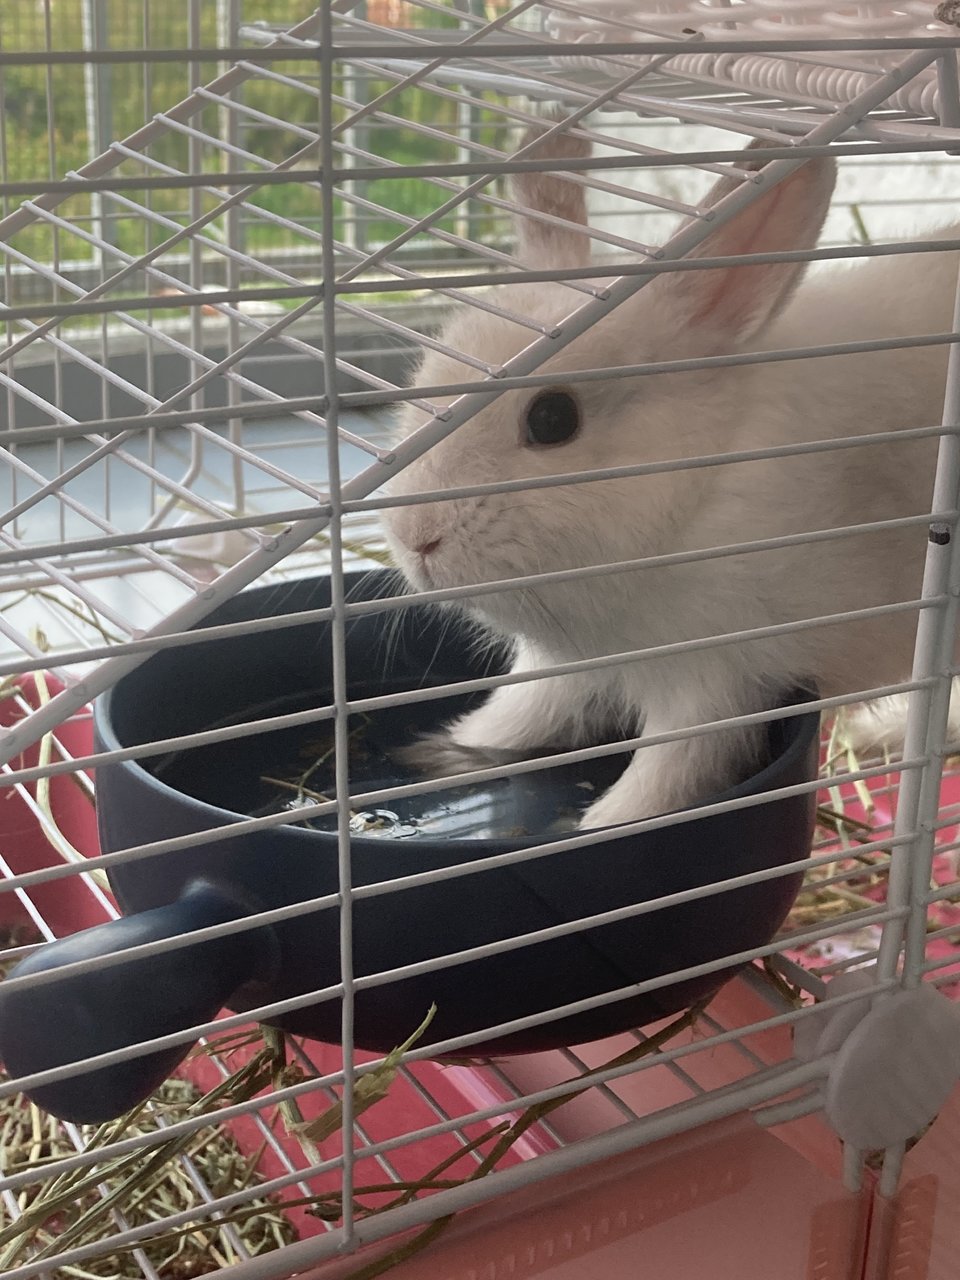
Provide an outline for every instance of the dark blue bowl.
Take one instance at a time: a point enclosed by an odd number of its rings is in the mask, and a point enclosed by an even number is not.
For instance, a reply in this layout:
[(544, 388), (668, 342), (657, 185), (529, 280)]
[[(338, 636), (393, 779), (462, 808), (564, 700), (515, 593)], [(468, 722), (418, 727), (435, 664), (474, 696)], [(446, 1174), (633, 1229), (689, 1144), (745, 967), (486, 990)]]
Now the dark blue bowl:
[[(728, 968), (508, 1034), (483, 1035), (484, 1030), (764, 945), (775, 935), (798, 891), (802, 877), (791, 874), (540, 943), (366, 986), (356, 992), (355, 1039), (361, 1048), (387, 1052), (406, 1038), (435, 1003), (430, 1041), (477, 1034), (471, 1053), (533, 1052), (599, 1038), (673, 1014), (717, 990), (735, 971)], [(353, 969), (361, 979), (803, 858), (809, 850), (816, 802), (811, 792), (638, 835), (611, 835), (603, 844), (356, 900), (353, 909)], [(338, 912), (335, 907), (37, 987), (17, 995), (15, 985), (0, 987), (0, 1051), (11, 1074), (26, 1074), (184, 1029), (227, 1007), (239, 1011), (336, 985), (340, 975)], [(285, 825), (116, 866), (109, 875), (125, 918), (44, 947), (15, 971), (24, 974), (251, 914), (335, 894), (339, 891), (335, 832)], [(330, 702), (332, 660), (329, 627), (296, 625), (162, 651), (120, 681), (96, 706), (97, 746), (108, 750)], [(168, 756), (100, 767), (96, 783), (101, 841), (105, 852), (223, 826), (259, 809), (265, 800), (262, 777), (303, 744), (303, 730), (281, 730)], [(503, 835), (460, 838), (440, 835), (397, 839), (359, 835), (352, 840), (353, 886), (365, 886), (537, 845), (557, 817), (618, 777), (629, 757), (621, 754), (574, 766), (561, 766), (493, 784), (480, 798)], [(448, 614), (409, 608), (398, 617), (373, 613), (350, 622), (347, 647), (351, 699), (475, 678), (493, 669)], [(100, 1120), (120, 1113), (150, 1092), (186, 1054), (188, 1044), (35, 1089), (32, 1096), (51, 1112), (75, 1120)], [(811, 711), (769, 725), (770, 766), (724, 796), (751, 795), (815, 778), (819, 716)], [(318, 608), (330, 604), (328, 579), (246, 591), (216, 610), (207, 626)], [(377, 717), (377, 731), (387, 743), (436, 726), (470, 701), (461, 697), (416, 702)], [(341, 999), (335, 994), (274, 1019), (289, 1031), (334, 1043), (340, 1040)], [(379, 755), (352, 786), (355, 792), (409, 780)], [(350, 576), (351, 600), (393, 594), (390, 574)], [(390, 802), (402, 822), (432, 802)]]

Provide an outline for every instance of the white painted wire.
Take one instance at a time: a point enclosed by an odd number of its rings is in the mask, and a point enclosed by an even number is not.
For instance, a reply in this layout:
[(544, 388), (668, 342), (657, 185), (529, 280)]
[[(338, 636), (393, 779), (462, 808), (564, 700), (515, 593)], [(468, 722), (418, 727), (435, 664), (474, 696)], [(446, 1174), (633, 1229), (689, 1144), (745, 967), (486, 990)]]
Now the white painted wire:
[[(924, 3), (893, 6), (882, 4), (859, 6), (855, 14), (837, 10), (829, 1), (817, 0), (788, 10), (747, 3), (719, 7), (703, 3), (672, 3), (647, 11), (640, 5), (609, 0), (580, 0), (551, 6), (546, 21), (547, 32), (563, 44), (621, 42), (632, 37), (660, 36), (674, 41), (684, 29), (700, 31), (707, 41), (741, 39), (754, 42), (758, 52), (681, 54), (667, 64), (670, 73), (755, 94), (768, 94), (788, 101), (822, 105), (828, 109), (852, 99), (900, 56), (895, 46), (885, 51), (882, 41), (949, 34), (949, 29), (932, 20), (931, 9)], [(873, 38), (879, 42), (863, 54), (837, 58), (825, 53), (777, 58), (763, 48), (767, 42), (781, 38), (818, 40), (845, 35)], [(939, 102), (936, 68), (931, 66), (889, 100), (891, 106), (919, 115), (938, 116)], [(584, 66), (610, 73), (604, 58), (585, 57)], [(630, 62), (630, 55), (617, 61)]]

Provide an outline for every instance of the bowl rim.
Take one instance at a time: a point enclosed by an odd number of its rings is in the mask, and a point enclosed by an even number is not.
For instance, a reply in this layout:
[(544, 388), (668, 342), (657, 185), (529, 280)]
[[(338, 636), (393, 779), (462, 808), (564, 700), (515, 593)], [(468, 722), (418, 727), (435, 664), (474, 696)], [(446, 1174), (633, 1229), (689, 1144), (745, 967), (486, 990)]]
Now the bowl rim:
[[(809, 748), (811, 739), (819, 726), (819, 713), (802, 709), (804, 703), (815, 701), (819, 695), (811, 688), (798, 687), (774, 705), (773, 710), (796, 706), (794, 713), (777, 718), (794, 722), (787, 747), (759, 771), (736, 785), (681, 809), (664, 811), (661, 816), (689, 813), (701, 808), (758, 794), (766, 790), (772, 776), (787, 771)], [(386, 841), (382, 838), (350, 834), (350, 844), (383, 854), (385, 845), (393, 845), (396, 850), (417, 848), (435, 852), (453, 847), (477, 857), (510, 849), (531, 849), (581, 834), (603, 831), (615, 833), (628, 823), (603, 827), (575, 829), (558, 835), (543, 833), (509, 837), (449, 838), (425, 836), (412, 840)], [(215, 821), (210, 829), (250, 820), (251, 816), (215, 805), (169, 785), (134, 758), (113, 763), (130, 771), (152, 790), (195, 806)], [(131, 745), (120, 742), (113, 725), (112, 704), (123, 684), (122, 680), (94, 700), (93, 721), (95, 733), (105, 751), (122, 750)], [(296, 825), (296, 818), (274, 825), (278, 828), (289, 826), (301, 838), (311, 838), (329, 843), (338, 839), (338, 832)], [(705, 815), (672, 825), (684, 825), (690, 821), (703, 821), (719, 815)]]

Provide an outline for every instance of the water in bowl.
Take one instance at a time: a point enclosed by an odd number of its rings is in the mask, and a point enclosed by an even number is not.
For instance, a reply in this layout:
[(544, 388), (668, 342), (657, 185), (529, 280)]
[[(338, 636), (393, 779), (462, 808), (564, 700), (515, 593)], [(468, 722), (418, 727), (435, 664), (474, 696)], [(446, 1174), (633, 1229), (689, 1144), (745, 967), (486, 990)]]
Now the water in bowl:
[[(351, 810), (350, 829), (354, 835), (392, 840), (444, 839), (453, 840), (557, 835), (575, 829), (580, 811), (623, 770), (624, 758), (620, 755), (408, 795), (357, 802)], [(253, 817), (284, 812), (291, 814), (335, 798), (335, 756), (332, 721), (327, 719), (170, 754), (158, 762), (153, 771), (168, 785), (218, 807)], [(396, 757), (397, 748), (412, 741), (425, 726), (409, 706), (397, 706), (352, 716), (348, 725), (350, 792), (357, 797), (424, 781), (422, 775), (411, 772)], [(232, 723), (310, 709), (324, 703), (320, 699), (303, 698), (246, 709)], [(464, 698), (438, 700), (430, 704), (434, 725), (442, 724), (464, 709)], [(302, 824), (326, 832), (337, 830), (336, 812), (302, 817)]]

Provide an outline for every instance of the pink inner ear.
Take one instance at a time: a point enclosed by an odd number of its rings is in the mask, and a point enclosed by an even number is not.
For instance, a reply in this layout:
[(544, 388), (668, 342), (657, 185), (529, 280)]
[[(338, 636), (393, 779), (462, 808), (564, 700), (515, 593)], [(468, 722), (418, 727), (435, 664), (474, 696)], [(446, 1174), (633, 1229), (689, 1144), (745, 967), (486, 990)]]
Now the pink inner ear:
[[(816, 243), (827, 211), (836, 175), (832, 161), (810, 161), (748, 206), (701, 244), (691, 257), (716, 257), (812, 248)], [(702, 323), (728, 331), (735, 338), (741, 338), (775, 315), (783, 307), (802, 275), (805, 263), (778, 263), (713, 269), (677, 275), (670, 290), (684, 310), (687, 323)]]
[[(780, 268), (767, 266), (720, 268), (697, 273), (696, 286), (691, 292), (689, 322), (724, 329), (739, 337), (751, 332), (779, 309), (780, 298), (788, 291), (780, 286)], [(723, 253), (749, 253), (749, 246), (742, 249), (726, 248)]]

